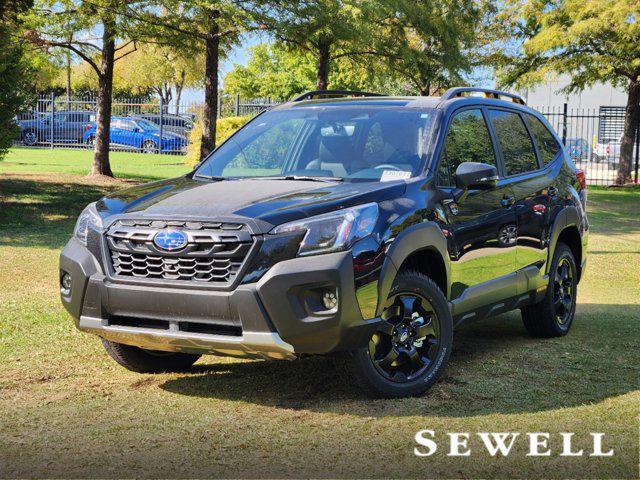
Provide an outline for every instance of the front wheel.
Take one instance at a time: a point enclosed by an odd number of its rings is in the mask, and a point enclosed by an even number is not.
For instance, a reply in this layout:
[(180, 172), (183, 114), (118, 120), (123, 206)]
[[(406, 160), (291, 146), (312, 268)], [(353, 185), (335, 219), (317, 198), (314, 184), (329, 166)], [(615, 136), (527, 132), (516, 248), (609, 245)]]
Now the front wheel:
[(159, 152), (158, 151), (157, 146), (155, 142), (151, 140), (145, 140), (142, 144), (142, 152), (145, 153), (150, 154)]
[(572, 324), (576, 306), (577, 282), (578, 278), (575, 260), (571, 250), (566, 244), (559, 242), (556, 247), (551, 265), (547, 290), (543, 299), (538, 303), (524, 307), (521, 310), (524, 326), (530, 335), (536, 337), (559, 337), (567, 334)]
[(200, 355), (175, 352), (168, 352), (148, 350), (103, 339), (101, 339), (104, 347), (109, 355), (119, 364), (129, 370), (140, 373), (174, 372), (188, 370), (200, 357)]
[(453, 339), (453, 324), (450, 311), (445, 296), (432, 279), (420, 273), (412, 271), (403, 271), (398, 274), (388, 298), (379, 327), (366, 346), (351, 353), (350, 365), (356, 380), (367, 393), (376, 397), (396, 398), (421, 395), (433, 385), (444, 370), (449, 358)]

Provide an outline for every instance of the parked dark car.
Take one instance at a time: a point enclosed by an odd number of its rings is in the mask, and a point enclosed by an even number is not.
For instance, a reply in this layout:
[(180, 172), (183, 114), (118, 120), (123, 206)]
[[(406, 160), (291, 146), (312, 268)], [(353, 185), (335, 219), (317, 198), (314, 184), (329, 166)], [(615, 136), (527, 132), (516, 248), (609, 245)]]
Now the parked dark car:
[(90, 111), (83, 111), (64, 110), (56, 112), (52, 115), (39, 113), (27, 120), (19, 120), (17, 123), (20, 129), (20, 139), (26, 146), (32, 146), (42, 142), (51, 142), (52, 138), (54, 143), (75, 144), (81, 145), (83, 141), (83, 136), (89, 123), (95, 119), (95, 114)]
[[(170, 132), (162, 132), (162, 139), (161, 136), (160, 127), (156, 124), (144, 119), (135, 119), (127, 117), (112, 117), (110, 128), (110, 142), (112, 146), (127, 149), (134, 149), (139, 150), (145, 153), (154, 153), (163, 152), (170, 153), (185, 152), (187, 145), (187, 139), (183, 136)], [(93, 122), (84, 134), (84, 140), (87, 145), (91, 146), (95, 143), (96, 127)]]
[(585, 271), (588, 230), (585, 174), (576, 168), (547, 121), (515, 95), (490, 90), (456, 88), (439, 97), (387, 97), (359, 92), (310, 92), (255, 117), (221, 145), (189, 174), (113, 193), (87, 206), (80, 216), (73, 235), (60, 256), (60, 299), (80, 330), (98, 335), (114, 361), (135, 372), (156, 372), (189, 368), (202, 354), (289, 360), (310, 354), (337, 355), (364, 389), (376, 396), (397, 397), (422, 394), (441, 376), (451, 354), (454, 326), (520, 308), (526, 330), (535, 337), (558, 337), (567, 334), (574, 320), (577, 286)]
[(147, 120), (163, 127), (163, 131), (171, 132), (179, 134), (188, 138), (189, 133), (193, 128), (193, 122), (180, 116), (167, 114), (162, 115), (156, 114), (141, 114), (139, 115), (134, 115), (133, 118)]

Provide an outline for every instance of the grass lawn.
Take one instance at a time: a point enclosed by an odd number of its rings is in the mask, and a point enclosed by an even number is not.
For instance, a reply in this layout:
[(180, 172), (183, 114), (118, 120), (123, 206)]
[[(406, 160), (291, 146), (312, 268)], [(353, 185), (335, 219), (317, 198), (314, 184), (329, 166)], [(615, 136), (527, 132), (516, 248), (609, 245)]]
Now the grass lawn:
[[(640, 395), (640, 192), (591, 189), (588, 205), (592, 224), (588, 270), (579, 288), (579, 304), (573, 329), (566, 338), (543, 340), (528, 338), (516, 312), (466, 326), (457, 332), (448, 374), (425, 397), (399, 400), (368, 400), (326, 358), (309, 358), (293, 362), (269, 362), (203, 357), (191, 374), (140, 375), (129, 372), (110, 361), (97, 338), (77, 332), (58, 299), (57, 257), (84, 205), (131, 181), (178, 175), (188, 169), (178, 164), (182, 157), (153, 157), (131, 154), (113, 154), (114, 171), (129, 180), (97, 184), (84, 178), (91, 158), (87, 151), (13, 150), (0, 165), (0, 477), (308, 477), (364, 477), (637, 478)], [(447, 457), (446, 432), (487, 432), (521, 432), (510, 457), (489, 457), (477, 436), (471, 439), (472, 456), (464, 458)], [(615, 448), (611, 458), (559, 457), (561, 442), (558, 432), (576, 432), (574, 447), (591, 451), (589, 432), (605, 432), (605, 449)], [(524, 432), (551, 432), (551, 457), (528, 458)], [(435, 430), (439, 448), (435, 456), (420, 458), (413, 455), (415, 433), (422, 428)]]
[[(85, 175), (90, 171), (93, 158), (93, 150), (82, 149), (13, 148), (2, 162), (0, 160), (0, 174), (7, 173), (21, 174), (62, 173)], [(139, 181), (160, 179), (179, 176), (192, 170), (183, 163), (185, 157), (181, 155), (168, 155), (146, 154), (117, 151), (110, 154), (111, 165), (115, 175), (121, 178), (130, 179)]]

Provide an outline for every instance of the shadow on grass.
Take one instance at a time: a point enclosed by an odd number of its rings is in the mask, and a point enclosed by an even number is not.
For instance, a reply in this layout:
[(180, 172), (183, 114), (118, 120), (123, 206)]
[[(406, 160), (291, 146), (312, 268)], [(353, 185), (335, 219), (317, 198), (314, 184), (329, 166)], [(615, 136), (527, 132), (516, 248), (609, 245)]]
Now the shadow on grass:
[(97, 185), (69, 182), (47, 182), (8, 177), (0, 179), (0, 245), (44, 247), (58, 249), (65, 244), (72, 232), (77, 217), (85, 206), (117, 188), (122, 188), (122, 185)]
[[(244, 362), (204, 364), (196, 366), (194, 373), (167, 381), (160, 387), (175, 394), (242, 401), (279, 408), (350, 414), (368, 417), (401, 416), (471, 416), (495, 413), (506, 414), (535, 412), (594, 403), (638, 389), (638, 354), (635, 346), (640, 305), (589, 305), (586, 313), (579, 313), (571, 333), (566, 337), (555, 339), (535, 339), (528, 337), (516, 312), (473, 324), (456, 331), (452, 356), (448, 370), (442, 378), (425, 397), (394, 400), (372, 400), (363, 396), (344, 369), (336, 369), (334, 359), (326, 357), (312, 357), (292, 362)], [(611, 335), (611, 321), (617, 322), (615, 332)]]

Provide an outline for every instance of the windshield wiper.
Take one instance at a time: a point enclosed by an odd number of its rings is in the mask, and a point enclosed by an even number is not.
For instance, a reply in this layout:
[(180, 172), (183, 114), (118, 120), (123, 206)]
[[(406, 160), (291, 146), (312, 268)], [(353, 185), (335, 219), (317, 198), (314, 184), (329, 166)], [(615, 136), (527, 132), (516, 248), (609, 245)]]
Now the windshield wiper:
[(283, 176), (275, 176), (253, 177), (247, 177), (246, 179), (276, 180), (287, 180), (308, 181), (321, 182), (326, 183), (337, 182), (341, 182), (345, 180), (340, 177), (321, 177), (298, 175), (285, 175)]
[(204, 174), (195, 174), (193, 178), (200, 178), (211, 181), (222, 181), (227, 180), (227, 178), (219, 176), (208, 175)]

